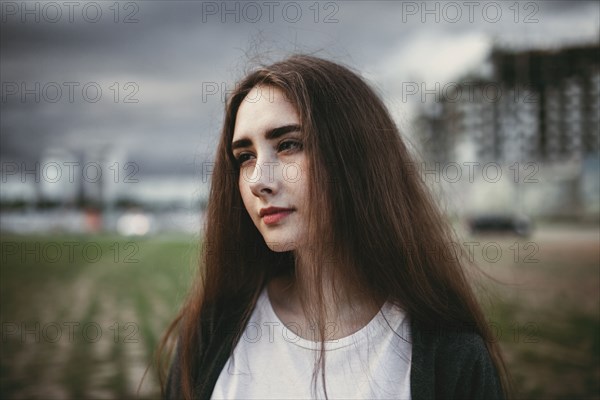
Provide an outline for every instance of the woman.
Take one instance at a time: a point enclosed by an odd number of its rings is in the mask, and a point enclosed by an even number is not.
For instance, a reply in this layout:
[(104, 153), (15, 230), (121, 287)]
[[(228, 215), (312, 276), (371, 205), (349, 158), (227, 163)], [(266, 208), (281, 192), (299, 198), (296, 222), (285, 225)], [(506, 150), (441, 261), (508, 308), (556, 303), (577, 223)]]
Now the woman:
[(509, 386), (501, 355), (463, 271), (462, 257), (453, 257), (453, 232), (411, 166), (413, 161), (382, 101), (359, 76), (341, 65), (301, 54), (253, 72), (240, 82), (226, 104), (225, 122), (217, 152), (208, 207), (203, 258), (197, 282), (162, 344), (177, 331), (178, 341), (166, 388), (166, 398), (413, 398), (503, 398)]

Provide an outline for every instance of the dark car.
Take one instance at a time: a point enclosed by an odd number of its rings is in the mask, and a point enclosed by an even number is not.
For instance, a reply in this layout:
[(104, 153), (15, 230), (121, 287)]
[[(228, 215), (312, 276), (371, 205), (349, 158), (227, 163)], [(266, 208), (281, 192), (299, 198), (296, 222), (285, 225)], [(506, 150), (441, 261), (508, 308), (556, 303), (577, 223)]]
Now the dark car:
[(468, 219), (468, 224), (472, 234), (483, 233), (505, 233), (514, 234), (525, 237), (529, 236), (532, 231), (532, 223), (530, 218), (523, 216), (495, 214), (486, 214), (472, 217)]

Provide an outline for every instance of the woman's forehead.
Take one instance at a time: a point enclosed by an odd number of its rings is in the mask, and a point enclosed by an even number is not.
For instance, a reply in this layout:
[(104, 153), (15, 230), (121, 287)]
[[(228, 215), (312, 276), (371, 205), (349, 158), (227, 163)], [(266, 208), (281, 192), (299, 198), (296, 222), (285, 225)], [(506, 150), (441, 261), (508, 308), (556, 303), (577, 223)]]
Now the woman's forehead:
[(265, 84), (258, 84), (251, 89), (244, 98), (239, 106), (241, 107), (246, 104), (263, 104), (261, 105), (270, 104), (284, 102), (292, 104), (283, 90), (277, 86)]
[(272, 86), (257, 86), (252, 89), (241, 103), (236, 116), (234, 131), (234, 140), (238, 137), (257, 133), (261, 133), (279, 126), (300, 123), (298, 114), (294, 106), (285, 96), (282, 90)]

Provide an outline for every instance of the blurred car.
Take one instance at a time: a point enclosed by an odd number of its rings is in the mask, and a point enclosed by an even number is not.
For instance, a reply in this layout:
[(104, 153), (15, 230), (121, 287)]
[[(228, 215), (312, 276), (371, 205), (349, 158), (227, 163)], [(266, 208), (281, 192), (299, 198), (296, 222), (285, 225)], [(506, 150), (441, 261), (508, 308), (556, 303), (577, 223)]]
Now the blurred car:
[(523, 237), (527, 237), (532, 233), (533, 227), (531, 219), (525, 216), (521, 216), (508, 214), (487, 214), (470, 217), (467, 222), (472, 234), (491, 233), (504, 233), (515, 234)]

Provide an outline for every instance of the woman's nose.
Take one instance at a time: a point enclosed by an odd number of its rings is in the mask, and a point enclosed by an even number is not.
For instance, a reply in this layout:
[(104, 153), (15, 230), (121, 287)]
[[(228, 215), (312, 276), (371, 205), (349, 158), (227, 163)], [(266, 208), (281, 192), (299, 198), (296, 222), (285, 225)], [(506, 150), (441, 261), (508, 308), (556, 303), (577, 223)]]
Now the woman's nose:
[(277, 190), (279, 183), (276, 175), (279, 166), (277, 161), (269, 160), (262, 162), (257, 162), (251, 172), (250, 171), (242, 177), (247, 181), (252, 192), (255, 196), (259, 196), (267, 194), (274, 194)]

